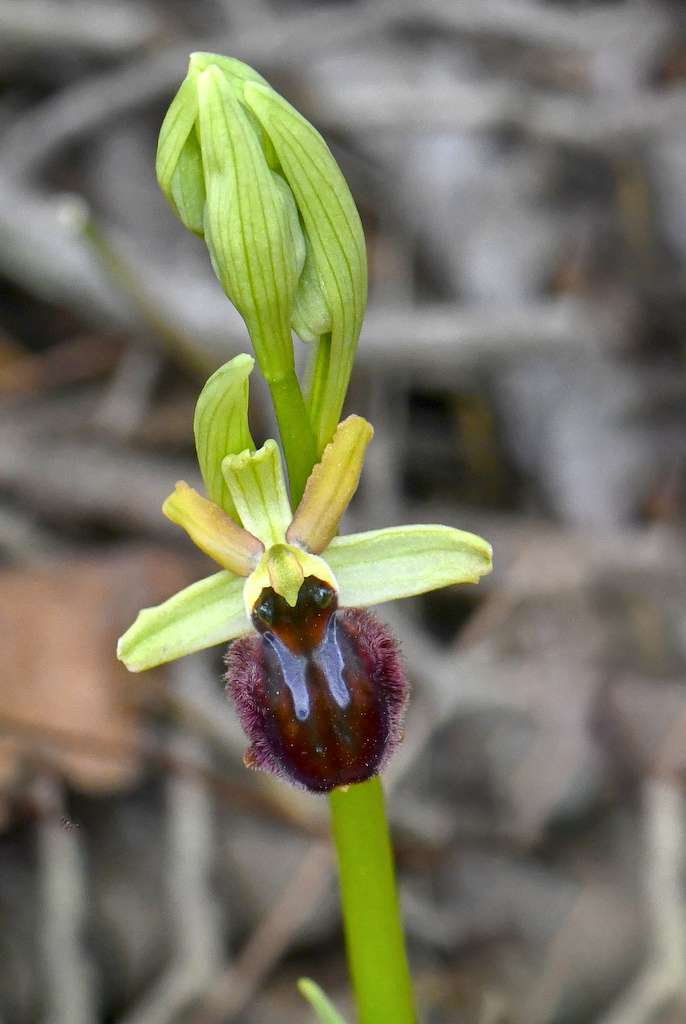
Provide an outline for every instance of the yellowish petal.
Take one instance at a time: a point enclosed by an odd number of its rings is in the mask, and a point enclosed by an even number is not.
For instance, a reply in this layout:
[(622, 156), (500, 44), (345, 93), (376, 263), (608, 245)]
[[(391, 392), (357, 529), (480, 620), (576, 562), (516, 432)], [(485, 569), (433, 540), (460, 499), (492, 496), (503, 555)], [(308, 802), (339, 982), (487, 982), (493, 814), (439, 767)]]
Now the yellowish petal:
[(264, 551), (264, 547), (260, 540), (238, 525), (217, 505), (201, 496), (184, 482), (179, 480), (173, 493), (164, 503), (162, 511), (170, 520), (185, 529), (195, 544), (224, 568), (239, 576), (246, 577), (253, 571)]
[(291, 543), (296, 544), (315, 554), (323, 552), (336, 535), (339, 522), (357, 488), (366, 448), (373, 435), (373, 427), (361, 417), (354, 415), (340, 423), (332, 441), (326, 448), (319, 463), (315, 466), (309, 478), (305, 492), (286, 534), (286, 539)]

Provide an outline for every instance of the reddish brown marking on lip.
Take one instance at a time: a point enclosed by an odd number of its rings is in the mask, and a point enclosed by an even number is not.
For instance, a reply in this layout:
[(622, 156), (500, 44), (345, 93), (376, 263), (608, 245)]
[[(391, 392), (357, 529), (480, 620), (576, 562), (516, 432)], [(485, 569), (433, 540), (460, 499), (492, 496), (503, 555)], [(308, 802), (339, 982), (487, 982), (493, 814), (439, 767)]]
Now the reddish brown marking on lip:
[(249, 766), (264, 769), (315, 792), (328, 792), (337, 787), (364, 781), (382, 769), (401, 738), (401, 725), (408, 694), (408, 686), (397, 644), (386, 626), (364, 609), (338, 609), (335, 591), (314, 577), (306, 578), (294, 609), (270, 588), (265, 589), (255, 607), (253, 621), (257, 631), (234, 642), (227, 656), (227, 688), (251, 744), (246, 757)]

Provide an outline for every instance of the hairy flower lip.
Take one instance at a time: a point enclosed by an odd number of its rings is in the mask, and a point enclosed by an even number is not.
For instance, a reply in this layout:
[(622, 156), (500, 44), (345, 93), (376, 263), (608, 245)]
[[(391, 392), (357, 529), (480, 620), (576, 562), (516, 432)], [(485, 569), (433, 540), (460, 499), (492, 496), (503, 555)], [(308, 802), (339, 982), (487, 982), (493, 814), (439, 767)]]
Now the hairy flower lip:
[[(250, 743), (244, 760), (248, 767), (260, 769), (315, 793), (327, 793), (338, 787), (363, 782), (383, 769), (402, 738), (402, 723), (409, 694), (409, 686), (397, 644), (389, 629), (367, 610), (329, 608), (323, 614), (326, 626), (319, 622), (310, 636), (313, 609), (299, 608), (291, 615), (283, 604), (286, 630), (273, 623), (234, 641), (227, 654), (226, 688)], [(299, 625), (293, 635), (292, 624)], [(289, 651), (294, 639), (297, 645)]]

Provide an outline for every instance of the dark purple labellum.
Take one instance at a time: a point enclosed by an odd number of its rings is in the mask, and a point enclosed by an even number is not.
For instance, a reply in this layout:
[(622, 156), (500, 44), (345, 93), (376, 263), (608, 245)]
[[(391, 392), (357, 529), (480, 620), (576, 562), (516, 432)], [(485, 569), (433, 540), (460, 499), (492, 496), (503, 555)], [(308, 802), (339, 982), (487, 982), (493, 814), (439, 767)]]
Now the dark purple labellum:
[(396, 642), (385, 625), (364, 609), (338, 609), (335, 590), (313, 576), (304, 580), (294, 609), (270, 588), (264, 588), (253, 610), (253, 623), (257, 631), (233, 642), (227, 657), (227, 688), (251, 744), (245, 758), (247, 765), (265, 770), (315, 792), (328, 792), (337, 787), (362, 782), (381, 770), (397, 745), (409, 689)]

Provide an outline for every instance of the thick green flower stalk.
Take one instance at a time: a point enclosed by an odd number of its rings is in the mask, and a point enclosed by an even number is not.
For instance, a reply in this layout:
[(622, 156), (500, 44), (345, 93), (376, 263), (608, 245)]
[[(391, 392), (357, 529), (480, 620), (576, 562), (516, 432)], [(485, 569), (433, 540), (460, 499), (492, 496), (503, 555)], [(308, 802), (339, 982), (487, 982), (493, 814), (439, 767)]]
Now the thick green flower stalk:
[[(206, 497), (180, 481), (162, 508), (221, 569), (139, 616), (118, 643), (119, 658), (136, 672), (229, 640), (226, 687), (248, 739), (245, 764), (330, 798), (334, 839), (338, 853), (346, 943), (360, 1024), (414, 1024), (415, 1016), (396, 894), (391, 850), (378, 775), (400, 741), (409, 688), (397, 642), (367, 606), (454, 584), (476, 581), (491, 568), (491, 547), (477, 536), (440, 525), (411, 525), (339, 537), (339, 522), (356, 489), (373, 427), (355, 414), (339, 423), (366, 301), (366, 259), (360, 220), (345, 182), (321, 136), (254, 71), (236, 60), (208, 54), (193, 54), (187, 76), (164, 119), (156, 164), (161, 186), (183, 223), (205, 240), (217, 277), (246, 322), (259, 366), (271, 389), (289, 478), (287, 487), (278, 445), (270, 438), (257, 450), (248, 426), (248, 385), (255, 360), (239, 354), (214, 373), (199, 396), (194, 419), (196, 446)], [(305, 398), (295, 372), (291, 329), (314, 346)], [(340, 1018), (314, 983), (303, 980), (302, 989), (324, 1024), (339, 1024)]]
[[(271, 390), (295, 499), (299, 497), (313, 461), (331, 439), (341, 413), (366, 304), (366, 250), (359, 216), (342, 174), (320, 134), (258, 74), (240, 61), (205, 53), (192, 54), (188, 74), (171, 105), (160, 132), (156, 172), (162, 189), (185, 226), (205, 240), (218, 279), (245, 321), (262, 372)], [(295, 374), (291, 328), (304, 340), (313, 344), (306, 404)]]

